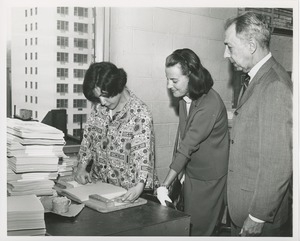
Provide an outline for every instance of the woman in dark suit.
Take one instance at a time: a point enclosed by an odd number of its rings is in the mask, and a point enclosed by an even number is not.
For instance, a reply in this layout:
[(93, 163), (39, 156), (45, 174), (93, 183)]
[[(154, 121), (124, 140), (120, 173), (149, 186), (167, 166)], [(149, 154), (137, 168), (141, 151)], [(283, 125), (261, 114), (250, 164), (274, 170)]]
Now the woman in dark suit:
[(211, 75), (202, 65), (198, 56), (191, 49), (178, 49), (167, 57), (165, 67), (166, 75), (168, 83), (167, 86), (173, 94), (174, 97), (180, 98), (179, 103), (179, 139), (175, 154), (168, 173), (162, 185), (157, 191), (157, 196), (163, 206), (166, 201), (171, 201), (168, 195), (168, 188), (183, 169), (185, 173), (184, 188), (184, 212), (191, 215), (191, 235), (204, 236), (210, 236), (219, 220), (224, 206), (224, 200), (228, 163), (228, 154), (229, 142), (227, 112), (224, 104), (218, 93), (212, 88), (213, 82)]

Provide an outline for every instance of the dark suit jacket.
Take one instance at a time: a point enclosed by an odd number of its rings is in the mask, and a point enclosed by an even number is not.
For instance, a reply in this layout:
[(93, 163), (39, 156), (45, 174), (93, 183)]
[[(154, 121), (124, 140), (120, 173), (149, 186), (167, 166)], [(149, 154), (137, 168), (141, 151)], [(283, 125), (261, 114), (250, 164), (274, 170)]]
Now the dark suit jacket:
[(240, 101), (235, 112), (232, 126), (230, 147), (227, 195), (229, 212), (232, 220), (236, 225), (242, 227), (243, 223), (249, 214), (255, 217), (275, 225), (279, 226), (285, 222), (287, 218), (288, 198), (287, 192), (292, 172), (292, 83), (289, 76), (280, 64), (279, 65), (272, 56), (260, 69), (254, 77)]
[(184, 100), (180, 100), (179, 105), (179, 128), (181, 140), (176, 154), (170, 167), (178, 173), (185, 167), (185, 172), (189, 177), (200, 180), (215, 180), (227, 174), (228, 168), (229, 142), (227, 112), (223, 102), (219, 95), (215, 90), (211, 89), (208, 93), (203, 95), (199, 99), (192, 102), (188, 117), (187, 115), (186, 104)]

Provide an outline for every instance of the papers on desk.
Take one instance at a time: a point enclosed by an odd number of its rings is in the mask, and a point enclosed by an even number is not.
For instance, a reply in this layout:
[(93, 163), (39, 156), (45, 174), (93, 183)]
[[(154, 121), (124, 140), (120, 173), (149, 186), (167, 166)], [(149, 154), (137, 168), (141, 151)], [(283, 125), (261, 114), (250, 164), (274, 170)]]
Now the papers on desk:
[(15, 136), (17, 136), (24, 139), (26, 138), (31, 139), (47, 139), (58, 140), (62, 140), (64, 136), (64, 133), (60, 130), (51, 126), (35, 121), (24, 121), (17, 119), (15, 119), (7, 118), (7, 132)]
[(112, 199), (122, 195), (126, 193), (127, 191), (126, 189), (119, 186), (117, 186), (107, 183), (98, 182), (96, 183), (91, 183), (84, 185), (80, 185), (76, 187), (72, 188), (69, 188), (62, 190), (62, 194), (63, 194), (76, 201), (82, 203), (88, 200), (89, 200), (89, 195), (96, 194), (108, 199)]
[[(95, 183), (89, 183), (84, 185), (78, 184), (74, 181), (65, 181), (69, 185), (65, 185), (66, 189), (62, 189), (56, 186), (57, 192), (77, 202), (85, 204), (86, 206), (99, 212), (106, 213), (142, 205), (147, 204), (147, 200), (140, 198), (133, 202), (125, 201), (123, 202), (120, 197), (128, 191), (126, 189), (119, 186), (111, 185), (113, 184), (99, 182)], [(73, 185), (75, 187), (68, 187)]]
[(12, 170), (17, 173), (34, 172), (57, 172), (58, 170), (58, 164), (59, 158), (55, 156), (49, 157), (34, 156), (30, 156), (24, 157), (26, 156), (22, 157), (8, 157), (7, 160), (8, 165), (11, 169)]
[(7, 169), (7, 181), (18, 181), (41, 180), (49, 179), (50, 180), (54, 180), (57, 178), (58, 174), (58, 172), (37, 172), (19, 173), (15, 173), (12, 169), (8, 168)]
[(66, 156), (63, 151), (63, 145), (22, 145), (20, 142), (12, 141), (8, 144), (7, 152), (7, 156), (23, 157), (24, 156), (51, 156), (62, 157), (66, 157)]
[(69, 176), (71, 177), (73, 173), (73, 169), (77, 164), (77, 156), (74, 156), (70, 157), (65, 157), (60, 160), (58, 167), (58, 171), (60, 178)]
[(44, 195), (52, 195), (53, 191), (54, 183), (53, 179), (57, 178), (58, 174), (58, 166), (60, 158), (67, 158), (63, 151), (64, 143), (64, 133), (60, 130), (48, 125), (34, 121), (24, 121), (17, 119), (13, 119), (7, 118), (7, 171), (8, 173), (7, 188), (8, 195), (22, 195), (35, 194), (39, 196)]
[(46, 231), (45, 227), (44, 214), (44, 208), (42, 204), (38, 198), (34, 195), (28, 195), (24, 196), (7, 197), (7, 232), (8, 236), (15, 235), (45, 235)]
[(8, 181), (7, 184), (7, 191), (9, 196), (20, 196), (25, 195), (34, 194), (38, 196), (49, 195), (53, 195), (54, 193), (53, 187), (55, 183), (54, 182), (53, 180), (49, 180), (45, 179), (47, 180), (36, 180), (16, 181)]

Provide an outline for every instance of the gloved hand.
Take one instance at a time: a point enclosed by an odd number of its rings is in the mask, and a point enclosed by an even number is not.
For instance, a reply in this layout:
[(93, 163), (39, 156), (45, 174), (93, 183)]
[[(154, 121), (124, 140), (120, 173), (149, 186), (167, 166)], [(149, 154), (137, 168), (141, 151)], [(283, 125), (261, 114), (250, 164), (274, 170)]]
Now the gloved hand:
[(172, 200), (169, 198), (168, 193), (168, 189), (166, 187), (162, 186), (158, 188), (157, 189), (157, 197), (161, 204), (161, 205), (166, 206), (167, 206), (165, 201), (170, 201), (168, 202), (172, 203)]

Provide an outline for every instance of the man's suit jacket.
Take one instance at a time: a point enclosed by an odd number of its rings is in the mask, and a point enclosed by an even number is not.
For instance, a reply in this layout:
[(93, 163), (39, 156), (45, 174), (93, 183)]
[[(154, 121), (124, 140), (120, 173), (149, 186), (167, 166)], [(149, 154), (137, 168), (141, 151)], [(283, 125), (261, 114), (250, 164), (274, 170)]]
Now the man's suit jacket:
[(241, 228), (248, 214), (277, 226), (282, 224), (287, 220), (288, 196), (288, 190), (292, 172), (292, 83), (289, 76), (280, 64), (279, 65), (272, 56), (259, 70), (254, 77), (240, 101), (234, 114), (232, 129), (230, 135), (230, 149), (228, 173), (228, 188), (227, 193), (229, 213), (232, 221)]

